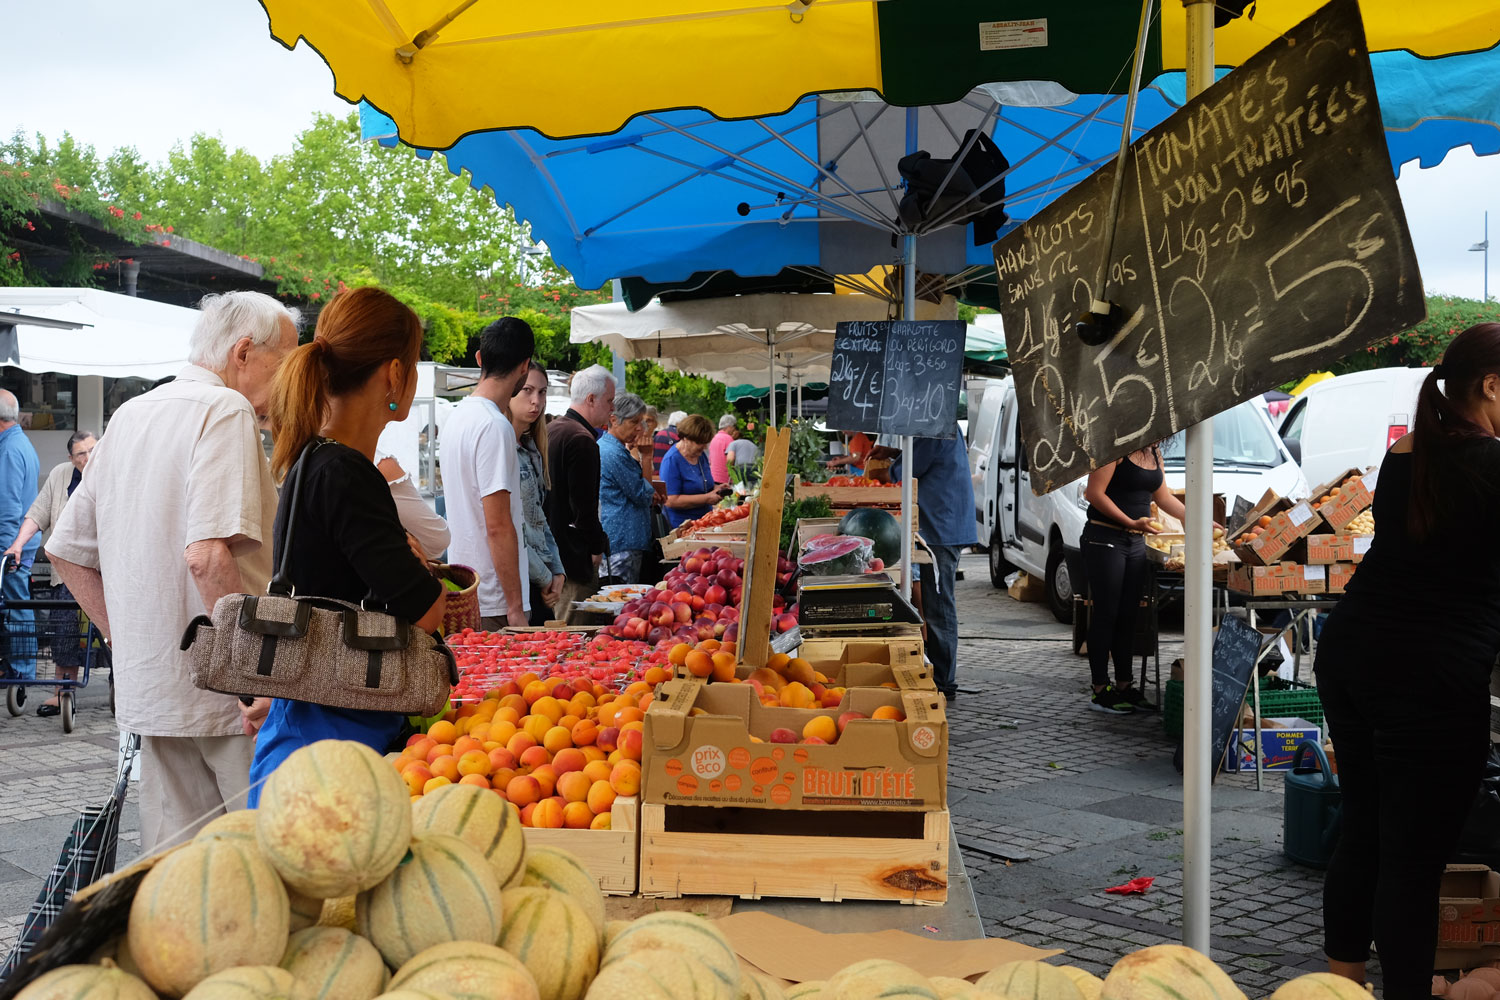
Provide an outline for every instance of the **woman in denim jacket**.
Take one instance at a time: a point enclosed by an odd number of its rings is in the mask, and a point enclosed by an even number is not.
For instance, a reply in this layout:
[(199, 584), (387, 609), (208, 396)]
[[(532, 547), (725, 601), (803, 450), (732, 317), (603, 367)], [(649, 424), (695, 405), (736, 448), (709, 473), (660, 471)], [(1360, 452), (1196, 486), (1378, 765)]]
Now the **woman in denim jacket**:
[(525, 380), (510, 401), (509, 416), (518, 437), (517, 457), (523, 508), (523, 543), (526, 547), (531, 595), (530, 623), (535, 626), (544, 625), (560, 595), (564, 579), (562, 560), (544, 510), (545, 497), (551, 486), (546, 456), (547, 452), (545, 405), (548, 383), (546, 369), (533, 360)]

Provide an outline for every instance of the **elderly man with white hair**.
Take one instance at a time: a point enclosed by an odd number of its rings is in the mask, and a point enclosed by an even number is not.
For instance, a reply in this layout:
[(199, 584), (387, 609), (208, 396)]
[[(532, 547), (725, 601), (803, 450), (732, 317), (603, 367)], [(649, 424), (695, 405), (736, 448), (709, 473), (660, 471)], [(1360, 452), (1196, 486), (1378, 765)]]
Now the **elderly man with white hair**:
[(148, 854), (190, 837), (213, 816), (244, 805), (256, 728), (269, 702), (245, 706), (231, 696), (195, 689), (180, 641), (186, 624), (228, 594), (264, 592), (272, 570), (271, 538), (278, 497), (258, 430), (266, 419), (273, 376), (297, 343), (296, 312), (257, 292), (233, 292), (205, 298), (190, 342), (189, 363), (172, 381), (125, 403), (113, 417), (46, 546), (48, 556), (83, 609), (112, 643), (119, 727), (142, 736), (141, 847)]
[(608, 542), (598, 512), (601, 471), (598, 430), (608, 425), (613, 409), (616, 387), (613, 375), (603, 366), (595, 365), (574, 374), (570, 384), (571, 408), (548, 426), (548, 462), (554, 486), (546, 502), (547, 513), (564, 566), (565, 582), (554, 613), (566, 619), (574, 602), (593, 594), (599, 565)]
[[(18, 400), (13, 393), (0, 389), (0, 537), (13, 538), (19, 533), (25, 516), (37, 496), (40, 476), (38, 456), (21, 428)], [(0, 630), (10, 634), (7, 674), (11, 679), (33, 679), (36, 671), (36, 631), (33, 610), (12, 608), (6, 611)], [(0, 583), (0, 596), (7, 603), (30, 601), (29, 578), (38, 543), (34, 540), (20, 549), (13, 562), (8, 557)]]

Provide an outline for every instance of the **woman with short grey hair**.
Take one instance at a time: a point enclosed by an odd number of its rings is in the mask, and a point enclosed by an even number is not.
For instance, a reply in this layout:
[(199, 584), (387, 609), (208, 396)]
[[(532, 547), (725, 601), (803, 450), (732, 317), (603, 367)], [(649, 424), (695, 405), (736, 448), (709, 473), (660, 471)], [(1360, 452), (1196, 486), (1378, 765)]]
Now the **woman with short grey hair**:
[(601, 477), (599, 492), (600, 518), (610, 545), (609, 562), (604, 575), (629, 583), (637, 582), (643, 554), (650, 544), (651, 506), (655, 493), (638, 457), (631, 447), (639, 435), (647, 408), (642, 399), (634, 393), (616, 393), (608, 431), (599, 438)]

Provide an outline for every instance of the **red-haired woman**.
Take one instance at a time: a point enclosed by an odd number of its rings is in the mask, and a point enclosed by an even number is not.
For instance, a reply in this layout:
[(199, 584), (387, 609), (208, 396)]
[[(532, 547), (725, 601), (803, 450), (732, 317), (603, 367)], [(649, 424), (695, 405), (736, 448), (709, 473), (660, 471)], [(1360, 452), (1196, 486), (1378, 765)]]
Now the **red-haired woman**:
[(1489, 678), (1500, 650), (1500, 372), (1500, 323), (1485, 323), (1461, 332), (1420, 387), (1413, 432), (1394, 443), (1381, 465), (1374, 505), (1378, 534), (1322, 633), (1316, 663), (1319, 688), (1338, 761), (1343, 804), (1342, 832), (1324, 884), (1325, 948), (1332, 971), (1362, 983), (1372, 939), (1379, 953), (1386, 1000), (1429, 997), (1437, 933), (1439, 881), (1481, 779), (1489, 743)]
[[(280, 481), (297, 474), (299, 460), (307, 463), (298, 502), (289, 573), (297, 594), (369, 603), (430, 632), (441, 624), (445, 591), (411, 551), (386, 481), (373, 461), (379, 434), (388, 422), (405, 420), (414, 396), (422, 331), (415, 313), (386, 292), (367, 286), (338, 295), (320, 314), (314, 339), (291, 352), (277, 373), (269, 409), (274, 442), (272, 470)], [(290, 752), (308, 743), (330, 738), (357, 740), (382, 753), (400, 734), (404, 717), (393, 713), (354, 711), (279, 699), (273, 701), (257, 739), (251, 771), (251, 807), (258, 801), (258, 786)], [(275, 570), (281, 571), (281, 541), (292, 503), (292, 490), (283, 488), (275, 525)], [(321, 443), (303, 459), (303, 450), (312, 442)]]

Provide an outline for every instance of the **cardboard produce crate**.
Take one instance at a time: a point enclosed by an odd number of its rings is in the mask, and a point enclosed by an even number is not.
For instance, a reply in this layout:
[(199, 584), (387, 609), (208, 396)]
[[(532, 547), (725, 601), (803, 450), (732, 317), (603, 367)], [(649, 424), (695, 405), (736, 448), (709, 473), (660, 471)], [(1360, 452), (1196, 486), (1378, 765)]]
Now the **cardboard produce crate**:
[[(891, 486), (859, 487), (831, 486), (819, 483), (804, 483), (799, 475), (794, 481), (793, 495), (795, 499), (826, 495), (834, 508), (878, 505), (900, 507), (903, 489), (899, 484)], [(917, 501), (919, 482), (913, 480), (912, 489), (913, 504)]]
[(1440, 886), (1437, 968), (1469, 968), (1489, 960), (1483, 954), (1500, 951), (1500, 874), (1483, 865), (1448, 865)]
[(1224, 771), (1255, 771), (1257, 754), (1263, 771), (1289, 771), (1297, 749), (1305, 740), (1322, 744), (1322, 735), (1320, 727), (1306, 720), (1294, 718), (1262, 718), (1258, 751), (1252, 749), (1256, 743), (1256, 732), (1253, 722), (1234, 731), (1226, 752)]
[(577, 856), (593, 877), (604, 895), (632, 895), (637, 891), (640, 841), (640, 799), (636, 796), (615, 798), (611, 811), (611, 828), (607, 830), (580, 829), (522, 828), (528, 848), (549, 847), (568, 851)]
[(1327, 572), (1326, 593), (1335, 595), (1344, 593), (1356, 570), (1356, 565), (1352, 563), (1338, 563), (1327, 566)]
[[(1359, 470), (1349, 469), (1312, 491), (1312, 502), (1322, 522), (1335, 533), (1341, 531), (1362, 512), (1369, 508), (1373, 500), (1374, 471), (1362, 474)], [(1331, 494), (1334, 489), (1340, 490), (1336, 496)]]
[(829, 678), (832, 685), (842, 687), (893, 687), (906, 690), (936, 690), (935, 678), (925, 663), (923, 640), (919, 634), (899, 637), (813, 638), (804, 641), (797, 655), (809, 662), (815, 670)]
[[(660, 805), (734, 806), (778, 810), (930, 811), (946, 808), (947, 725), (942, 699), (933, 692), (861, 688), (848, 690), (839, 707), (821, 709), (770, 708), (760, 704), (751, 685), (674, 680), (663, 683), (645, 716), (642, 802)], [(850, 721), (836, 743), (827, 745), (770, 742), (774, 731), (786, 728), (799, 736), (810, 718), (856, 711), (868, 716), (884, 705), (904, 710), (905, 721), (865, 719)]]
[[(1279, 561), (1300, 540), (1319, 526), (1320, 520), (1308, 501), (1293, 502), (1269, 490), (1249, 512), (1244, 525), (1226, 540), (1242, 562), (1257, 566), (1267, 566)], [(1259, 529), (1260, 534), (1252, 539), (1251, 529)], [(1270, 522), (1266, 525), (1260, 525), (1262, 517)]]
[(1327, 565), (1342, 562), (1351, 563), (1355, 561), (1353, 544), (1354, 536), (1346, 534), (1332, 534), (1314, 533), (1306, 537), (1306, 555), (1305, 562), (1310, 565)]

